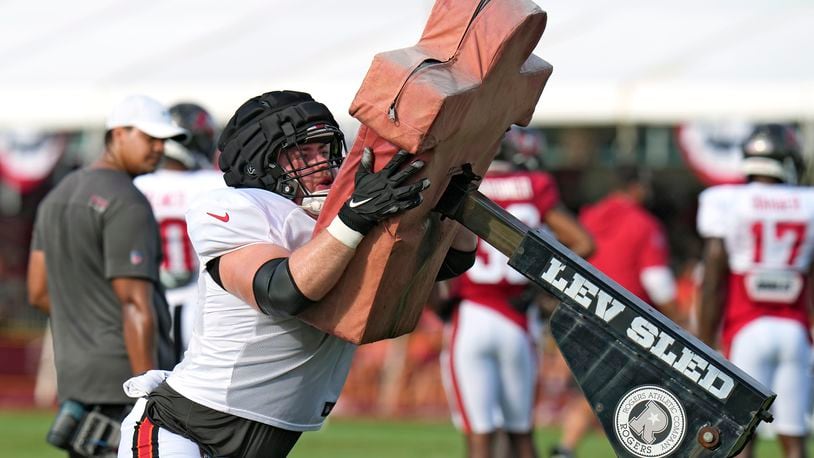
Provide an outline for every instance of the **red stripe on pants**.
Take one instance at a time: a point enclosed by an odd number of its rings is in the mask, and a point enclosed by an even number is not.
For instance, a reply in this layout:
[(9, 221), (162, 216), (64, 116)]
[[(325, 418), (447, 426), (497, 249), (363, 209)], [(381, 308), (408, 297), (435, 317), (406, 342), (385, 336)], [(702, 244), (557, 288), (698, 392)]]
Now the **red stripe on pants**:
[(137, 441), (134, 456), (137, 458), (153, 458), (158, 456), (153, 454), (153, 432), (156, 426), (145, 416), (138, 427), (137, 433)]

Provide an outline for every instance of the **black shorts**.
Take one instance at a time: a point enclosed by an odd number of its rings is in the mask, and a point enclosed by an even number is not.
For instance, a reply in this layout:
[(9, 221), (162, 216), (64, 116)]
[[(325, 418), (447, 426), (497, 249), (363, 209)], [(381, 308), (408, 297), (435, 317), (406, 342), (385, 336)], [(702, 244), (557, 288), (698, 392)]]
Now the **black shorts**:
[(173, 390), (165, 381), (149, 395), (144, 414), (156, 425), (195, 442), (199, 445), (204, 453), (212, 457), (247, 458), (285, 458), (301, 436), (301, 432), (287, 430), (212, 409), (189, 400)]

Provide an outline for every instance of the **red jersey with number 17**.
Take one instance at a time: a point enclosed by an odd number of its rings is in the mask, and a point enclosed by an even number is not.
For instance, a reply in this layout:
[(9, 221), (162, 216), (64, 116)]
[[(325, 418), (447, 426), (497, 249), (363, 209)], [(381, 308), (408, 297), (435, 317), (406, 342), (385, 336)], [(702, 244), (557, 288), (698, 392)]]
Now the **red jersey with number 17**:
[[(522, 293), (529, 280), (508, 265), (508, 258), (495, 248), (481, 240), (478, 244), (475, 265), (460, 277), (459, 294), (462, 298), (493, 309), (525, 329), (528, 327), (526, 315), (512, 306), (510, 300)], [(478, 190), (531, 228), (536, 228), (541, 226), (545, 216), (559, 201), (559, 194), (553, 179), (548, 173), (515, 171), (513, 172), (488, 172)]]
[(808, 272), (814, 251), (814, 189), (803, 187), (775, 184), (750, 183), (743, 185), (726, 185), (713, 187), (702, 192), (699, 200), (698, 231), (705, 238), (722, 238), (728, 255), (729, 274), (726, 303), (723, 315), (722, 330), (723, 347), (726, 352), (735, 334), (752, 320), (764, 316), (782, 317), (800, 321), (808, 330)]

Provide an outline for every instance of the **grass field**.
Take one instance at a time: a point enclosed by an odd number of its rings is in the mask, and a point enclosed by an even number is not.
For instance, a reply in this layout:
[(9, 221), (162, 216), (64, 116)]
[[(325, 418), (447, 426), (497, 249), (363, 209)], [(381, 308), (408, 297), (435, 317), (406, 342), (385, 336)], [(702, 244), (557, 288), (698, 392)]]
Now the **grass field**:
[[(438, 458), (463, 456), (463, 442), (448, 422), (395, 421), (376, 419), (354, 419), (338, 418), (330, 421), (320, 432), (305, 433), (290, 456), (294, 458), (352, 458), (365, 457), (406, 458)], [(23, 411), (0, 410), (0, 449), (4, 458), (63, 458), (65, 454), (45, 443), (44, 437), (54, 414), (49, 411)], [(595, 433), (585, 440), (578, 452), (579, 458), (598, 458), (614, 456), (604, 437)], [(548, 450), (556, 441), (560, 431), (553, 428), (539, 429), (536, 436), (541, 457), (545, 457)], [(758, 457), (763, 458), (781, 457), (777, 447), (773, 441), (761, 441), (758, 445)], [(810, 443), (810, 453), (814, 450)]]

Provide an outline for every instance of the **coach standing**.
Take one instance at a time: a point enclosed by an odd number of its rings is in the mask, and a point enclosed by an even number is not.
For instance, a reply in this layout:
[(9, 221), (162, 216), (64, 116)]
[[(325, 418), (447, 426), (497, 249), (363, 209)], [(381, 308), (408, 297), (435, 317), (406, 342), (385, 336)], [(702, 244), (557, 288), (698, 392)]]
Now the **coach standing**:
[(76, 400), (90, 409), (100, 405), (101, 413), (120, 421), (130, 410), (132, 402), (122, 391), (122, 383), (133, 375), (157, 368), (171, 369), (175, 362), (169, 337), (170, 318), (159, 280), (160, 247), (158, 228), (149, 203), (131, 182), (135, 176), (154, 171), (162, 158), (165, 140), (185, 138), (187, 132), (172, 122), (169, 112), (162, 104), (146, 96), (130, 96), (115, 106), (106, 122), (105, 149), (103, 155), (91, 165), (69, 174), (45, 198), (38, 209), (34, 229), (28, 274), (28, 301), (49, 315), (53, 333), (59, 401)]

